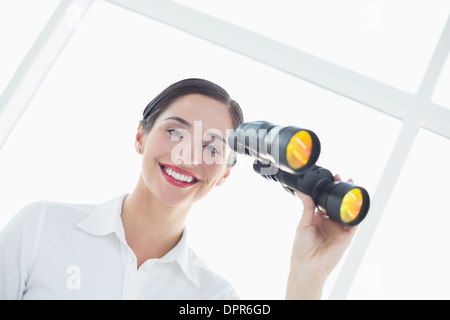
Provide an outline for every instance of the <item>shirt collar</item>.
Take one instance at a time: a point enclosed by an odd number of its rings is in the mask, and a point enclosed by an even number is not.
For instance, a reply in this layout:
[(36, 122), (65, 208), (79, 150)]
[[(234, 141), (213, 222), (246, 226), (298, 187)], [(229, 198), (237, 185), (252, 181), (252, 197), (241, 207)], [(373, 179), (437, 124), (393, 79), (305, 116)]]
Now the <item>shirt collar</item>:
[[(100, 236), (104, 236), (108, 234), (115, 233), (120, 240), (128, 247), (121, 218), (122, 206), (124, 199), (129, 194), (124, 194), (101, 204), (96, 205), (91, 214), (86, 218), (76, 225), (77, 227), (93, 235)], [(185, 226), (180, 240), (175, 247), (159, 260), (165, 262), (176, 261), (186, 275), (195, 285), (199, 286), (199, 281), (197, 273), (195, 271), (193, 257), (187, 244), (187, 231)]]
[(102, 236), (115, 232), (120, 236), (124, 235), (123, 227), (120, 215), (121, 215), (123, 201), (128, 194), (124, 194), (120, 196), (98, 205), (96, 205), (90, 215), (79, 223), (76, 225), (81, 229), (93, 235)]

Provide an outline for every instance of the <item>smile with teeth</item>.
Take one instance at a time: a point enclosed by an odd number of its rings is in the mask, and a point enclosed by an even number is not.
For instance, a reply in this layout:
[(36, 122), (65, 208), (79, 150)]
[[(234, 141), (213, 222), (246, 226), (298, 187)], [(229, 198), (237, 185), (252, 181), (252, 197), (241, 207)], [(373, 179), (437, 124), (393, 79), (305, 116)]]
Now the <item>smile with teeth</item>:
[(186, 182), (188, 183), (192, 182), (196, 180), (194, 177), (183, 174), (176, 172), (170, 168), (165, 166), (164, 165), (163, 169), (165, 173), (177, 180), (182, 182)]
[(160, 163), (161, 172), (162, 172), (165, 179), (171, 184), (178, 187), (185, 188), (189, 187), (195, 184), (199, 181), (193, 174), (176, 166)]

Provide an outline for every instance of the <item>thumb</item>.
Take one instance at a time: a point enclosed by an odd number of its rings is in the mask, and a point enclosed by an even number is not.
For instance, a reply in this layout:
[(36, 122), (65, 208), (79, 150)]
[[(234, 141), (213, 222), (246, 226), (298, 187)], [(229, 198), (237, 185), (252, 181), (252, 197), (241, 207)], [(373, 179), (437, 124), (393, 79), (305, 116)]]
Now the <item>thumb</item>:
[(309, 226), (312, 225), (315, 213), (315, 204), (312, 198), (312, 197), (309, 196), (297, 190), (295, 192), (298, 197), (302, 200), (303, 204), (303, 213), (299, 223), (298, 229), (301, 229)]

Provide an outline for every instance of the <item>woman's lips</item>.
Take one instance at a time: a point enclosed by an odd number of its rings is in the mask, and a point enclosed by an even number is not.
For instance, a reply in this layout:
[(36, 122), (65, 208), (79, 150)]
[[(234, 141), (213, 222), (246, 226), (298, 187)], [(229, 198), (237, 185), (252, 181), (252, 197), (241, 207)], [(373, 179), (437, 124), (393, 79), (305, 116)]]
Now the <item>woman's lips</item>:
[(191, 186), (198, 182), (199, 180), (194, 174), (190, 172), (169, 164), (159, 163), (163, 177), (170, 183), (175, 186), (179, 187), (184, 188)]

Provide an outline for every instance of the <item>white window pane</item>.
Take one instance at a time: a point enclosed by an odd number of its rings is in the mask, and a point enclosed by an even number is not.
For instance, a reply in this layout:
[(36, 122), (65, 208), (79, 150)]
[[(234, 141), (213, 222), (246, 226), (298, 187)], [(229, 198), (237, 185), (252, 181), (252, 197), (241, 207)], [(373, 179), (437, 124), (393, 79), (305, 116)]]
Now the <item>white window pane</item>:
[(43, 1), (27, 0), (15, 0), (13, 1), (0, 1), (0, 43), (2, 43), (2, 48), (0, 51), (0, 93), (2, 92), (32, 45), (53, 13), (59, 2), (58, 0), (47, 0)]
[(450, 10), (450, 2), (437, 0), (428, 1), (410, 0), (391, 1), (375, 0), (353, 0), (337, 1), (329, 0), (309, 1), (287, 0), (274, 1), (268, 0), (175, 0), (180, 4), (189, 6), (195, 9), (284, 43), (365, 75), (408, 92), (415, 93), (419, 86), (448, 17)]
[(350, 299), (449, 299), (450, 276), (448, 271), (450, 267), (450, 259), (448, 255), (450, 240), (448, 229), (450, 222), (450, 210), (448, 204), (450, 171), (448, 167), (450, 160), (450, 140), (437, 135), (426, 130), (420, 130), (409, 156), (402, 171), (397, 184), (359, 269), (348, 297)]
[(436, 84), (432, 98), (432, 102), (433, 102), (449, 109), (450, 109), (450, 55), (448, 55), (445, 63), (442, 69)]
[[(22, 206), (34, 200), (46, 199), (56, 201), (98, 203), (118, 194), (133, 191), (141, 167), (140, 160), (134, 149), (134, 138), (143, 109), (152, 98), (169, 84), (186, 77), (200, 77), (212, 80), (223, 86), (241, 104), (247, 121), (266, 120), (279, 124), (303, 126), (316, 132), (322, 143), (322, 153), (318, 163), (345, 178), (352, 178), (371, 192), (375, 189), (400, 129), (400, 122), (381, 113), (250, 59), (142, 16), (104, 2), (94, 2), (56, 62), (0, 153), (0, 192), (9, 196), (0, 203), (1, 225)], [(302, 209), (300, 202), (283, 190), (281, 186), (258, 176), (251, 168), (252, 159), (241, 156), (228, 181), (194, 206), (188, 220), (190, 243), (214, 270), (231, 281), (243, 298), (283, 299), (293, 237)], [(262, 278), (266, 280), (264, 288), (258, 286)], [(246, 261), (238, 264), (229, 261)]]

